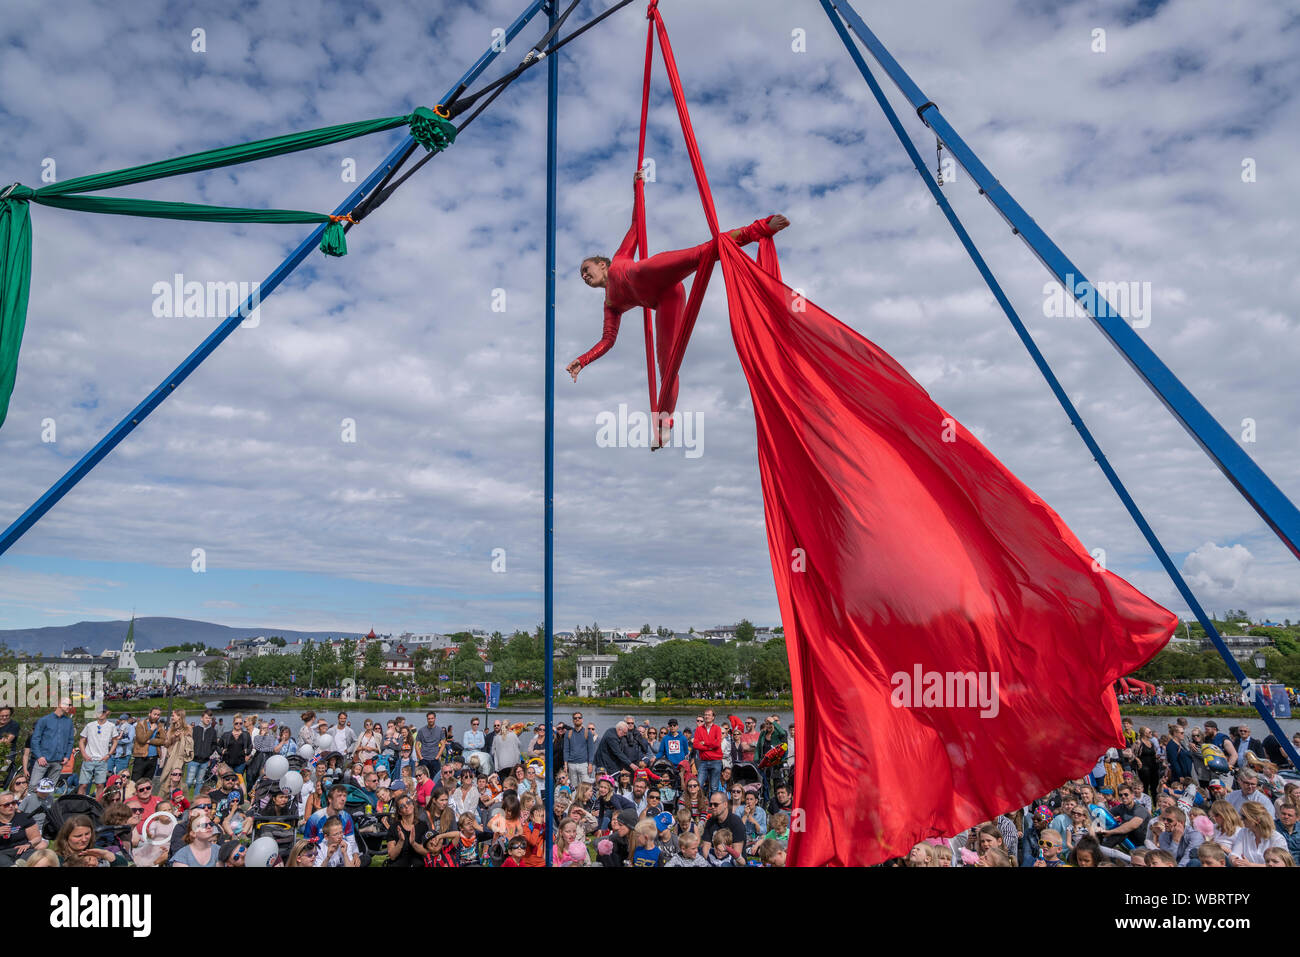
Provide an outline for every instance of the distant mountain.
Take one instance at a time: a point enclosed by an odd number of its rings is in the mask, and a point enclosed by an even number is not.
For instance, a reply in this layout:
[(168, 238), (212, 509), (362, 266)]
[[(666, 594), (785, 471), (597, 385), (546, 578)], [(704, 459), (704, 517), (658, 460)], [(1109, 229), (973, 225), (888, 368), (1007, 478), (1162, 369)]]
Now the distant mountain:
[[(202, 642), (206, 645), (223, 647), (234, 639), (260, 636), (282, 636), (285, 640), (360, 637), (365, 633), (323, 632), (303, 632), (271, 627), (232, 627), (201, 621), (163, 617), (145, 617), (135, 619), (134, 635), (137, 651), (146, 651), (187, 643)], [(72, 625), (29, 629), (0, 630), (0, 642), (15, 652), (52, 655), (81, 646), (96, 656), (106, 648), (119, 649), (127, 632), (129, 621), (84, 621)]]

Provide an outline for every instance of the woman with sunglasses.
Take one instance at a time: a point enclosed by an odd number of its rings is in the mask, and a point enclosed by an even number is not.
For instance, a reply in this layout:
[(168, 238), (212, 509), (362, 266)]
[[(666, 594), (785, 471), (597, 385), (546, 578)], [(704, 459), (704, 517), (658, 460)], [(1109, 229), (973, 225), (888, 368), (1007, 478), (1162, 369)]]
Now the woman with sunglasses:
[(439, 833), (431, 830), (428, 823), (416, 815), (415, 801), (406, 794), (397, 799), (397, 813), (387, 835), (388, 866), (399, 867), (424, 867), (426, 855), (433, 853), (430, 838)]
[(383, 748), (384, 741), (382, 732), (378, 725), (370, 719), (366, 719), (362, 733), (358, 739), (354, 755), (356, 759), (367, 765), (373, 762)]
[(172, 867), (218, 867), (217, 827), (211, 817), (205, 814), (201, 814), (191, 822), (185, 837), (185, 845), (169, 860)]
[(20, 771), (14, 777), (10, 787), (10, 791), (15, 800), (18, 812), (30, 815), (39, 807), (41, 803), (36, 795), (29, 793), (29, 774)]
[(703, 794), (699, 782), (695, 777), (687, 778), (679, 806), (689, 813), (692, 821), (696, 822), (709, 815), (707, 799)]
[(1095, 824), (1085, 803), (1079, 803), (1070, 811), (1070, 825), (1065, 834), (1064, 844), (1067, 854), (1071, 855), (1079, 842), (1089, 837), (1095, 838)]

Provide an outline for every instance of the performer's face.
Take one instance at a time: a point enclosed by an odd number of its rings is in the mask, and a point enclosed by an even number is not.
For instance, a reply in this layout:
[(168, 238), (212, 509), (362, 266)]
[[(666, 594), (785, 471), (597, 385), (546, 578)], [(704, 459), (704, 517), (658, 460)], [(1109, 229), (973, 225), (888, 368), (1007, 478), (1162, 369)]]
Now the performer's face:
[(583, 262), (581, 268), (581, 275), (585, 283), (591, 287), (602, 286), (607, 276), (608, 268), (606, 264), (595, 259)]

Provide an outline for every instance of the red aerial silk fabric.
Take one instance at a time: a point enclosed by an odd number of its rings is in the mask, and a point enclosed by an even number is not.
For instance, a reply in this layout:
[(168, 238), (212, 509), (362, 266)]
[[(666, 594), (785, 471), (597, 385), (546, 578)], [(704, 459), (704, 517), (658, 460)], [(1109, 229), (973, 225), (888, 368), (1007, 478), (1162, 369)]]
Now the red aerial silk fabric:
[[(876, 864), (931, 836), (946, 836), (1019, 807), (1091, 769), (1105, 748), (1124, 745), (1112, 682), (1148, 661), (1167, 641), (1178, 619), (1117, 576), (1101, 569), (1059, 516), (944, 411), (890, 356), (770, 275), (732, 244), (723, 240), (721, 261), (735, 342), (753, 399), (769, 546), (794, 681), (796, 739), (795, 804), (804, 811), (806, 830), (792, 834), (790, 864)], [(978, 708), (896, 706), (892, 695), (919, 667), (921, 672), (998, 674), (998, 713), (983, 717)]]
[[(1124, 744), (1113, 682), (1152, 658), (1172, 634), (1177, 617), (1100, 567), (1052, 509), (1015, 477), (931, 398), (890, 356), (782, 283), (772, 238), (762, 239), (757, 263), (720, 231), (663, 21), (652, 1), (648, 14), (658, 35), (692, 165), (725, 280), (733, 336), (753, 401), (769, 548), (794, 682), (796, 809), (788, 855), (790, 865), (875, 864), (930, 836), (946, 836), (1022, 806), (1065, 781), (1088, 773), (1106, 748)], [(997, 681), (996, 708), (952, 707), (894, 695), (919, 667), (920, 673), (968, 673)], [(675, 379), (704, 290), (697, 278), (662, 376)]]

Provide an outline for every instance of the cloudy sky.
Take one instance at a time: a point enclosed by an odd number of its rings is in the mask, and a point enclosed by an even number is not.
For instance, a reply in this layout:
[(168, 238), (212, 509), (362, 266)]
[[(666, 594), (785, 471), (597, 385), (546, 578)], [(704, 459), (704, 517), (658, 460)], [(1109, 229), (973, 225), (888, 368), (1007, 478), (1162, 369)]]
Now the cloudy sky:
[[(228, 624), (393, 632), (529, 626), (541, 620), (545, 73), (536, 69), (350, 237), (346, 259), (312, 258), (261, 308), (257, 327), (241, 330), (0, 561), (0, 628), (32, 627), (139, 614), (201, 618)], [(876, 33), (1017, 199), (1093, 279), (1151, 285), (1146, 340), (1235, 437), (1253, 419), (1250, 453), (1290, 496), (1300, 494), (1295, 267), (1300, 19), (1281, 2), (1226, 4), (1206, 0), (980, 3), (880, 1), (858, 6)], [(897, 358), (1120, 573), (1178, 612), (1187, 611), (1068, 423), (907, 160), (815, 0), (662, 0), (723, 226), (782, 210), (795, 224), (780, 236), (785, 280)], [(637, 3), (567, 48), (561, 59), (556, 521), (556, 626), (777, 622), (747, 388), (727, 328), (722, 282), (716, 277), (683, 368), (680, 406), (704, 423), (698, 455), (599, 445), (597, 416), (645, 405), (644, 356), (635, 314), (612, 352), (570, 383), (561, 368), (599, 338), (602, 299), (576, 275), (583, 255), (613, 251), (629, 220), (645, 22)], [(10, 0), (0, 33), (0, 179), (38, 185), (46, 159), (61, 179), (301, 129), (404, 112), (436, 100), (518, 12), (523, 1), (101, 4)], [(154, 316), (155, 282), (259, 282), (304, 235), (305, 227), (191, 224), (86, 215), (35, 206), (33, 288), (17, 386), (0, 441), (0, 525), (15, 518), (221, 321)], [(1211, 611), (1243, 606), (1259, 617), (1300, 618), (1300, 571), (1281, 545), (1087, 320), (1044, 316), (1046, 273), (959, 172), (945, 190), (1136, 498)], [(347, 159), (364, 175), (402, 138), (400, 130), (304, 154), (126, 189), (120, 195), (328, 211), (348, 193)], [(657, 249), (695, 244), (707, 235), (660, 67), (651, 116), (650, 243)], [(885, 85), (927, 160), (935, 145), (890, 84)], [(546, 28), (540, 19), (489, 73), (498, 76)], [(44, 419), (54, 419), (57, 442), (42, 442)], [(206, 52), (192, 51), (194, 29), (205, 30)], [(610, 4), (581, 5), (579, 23)]]

